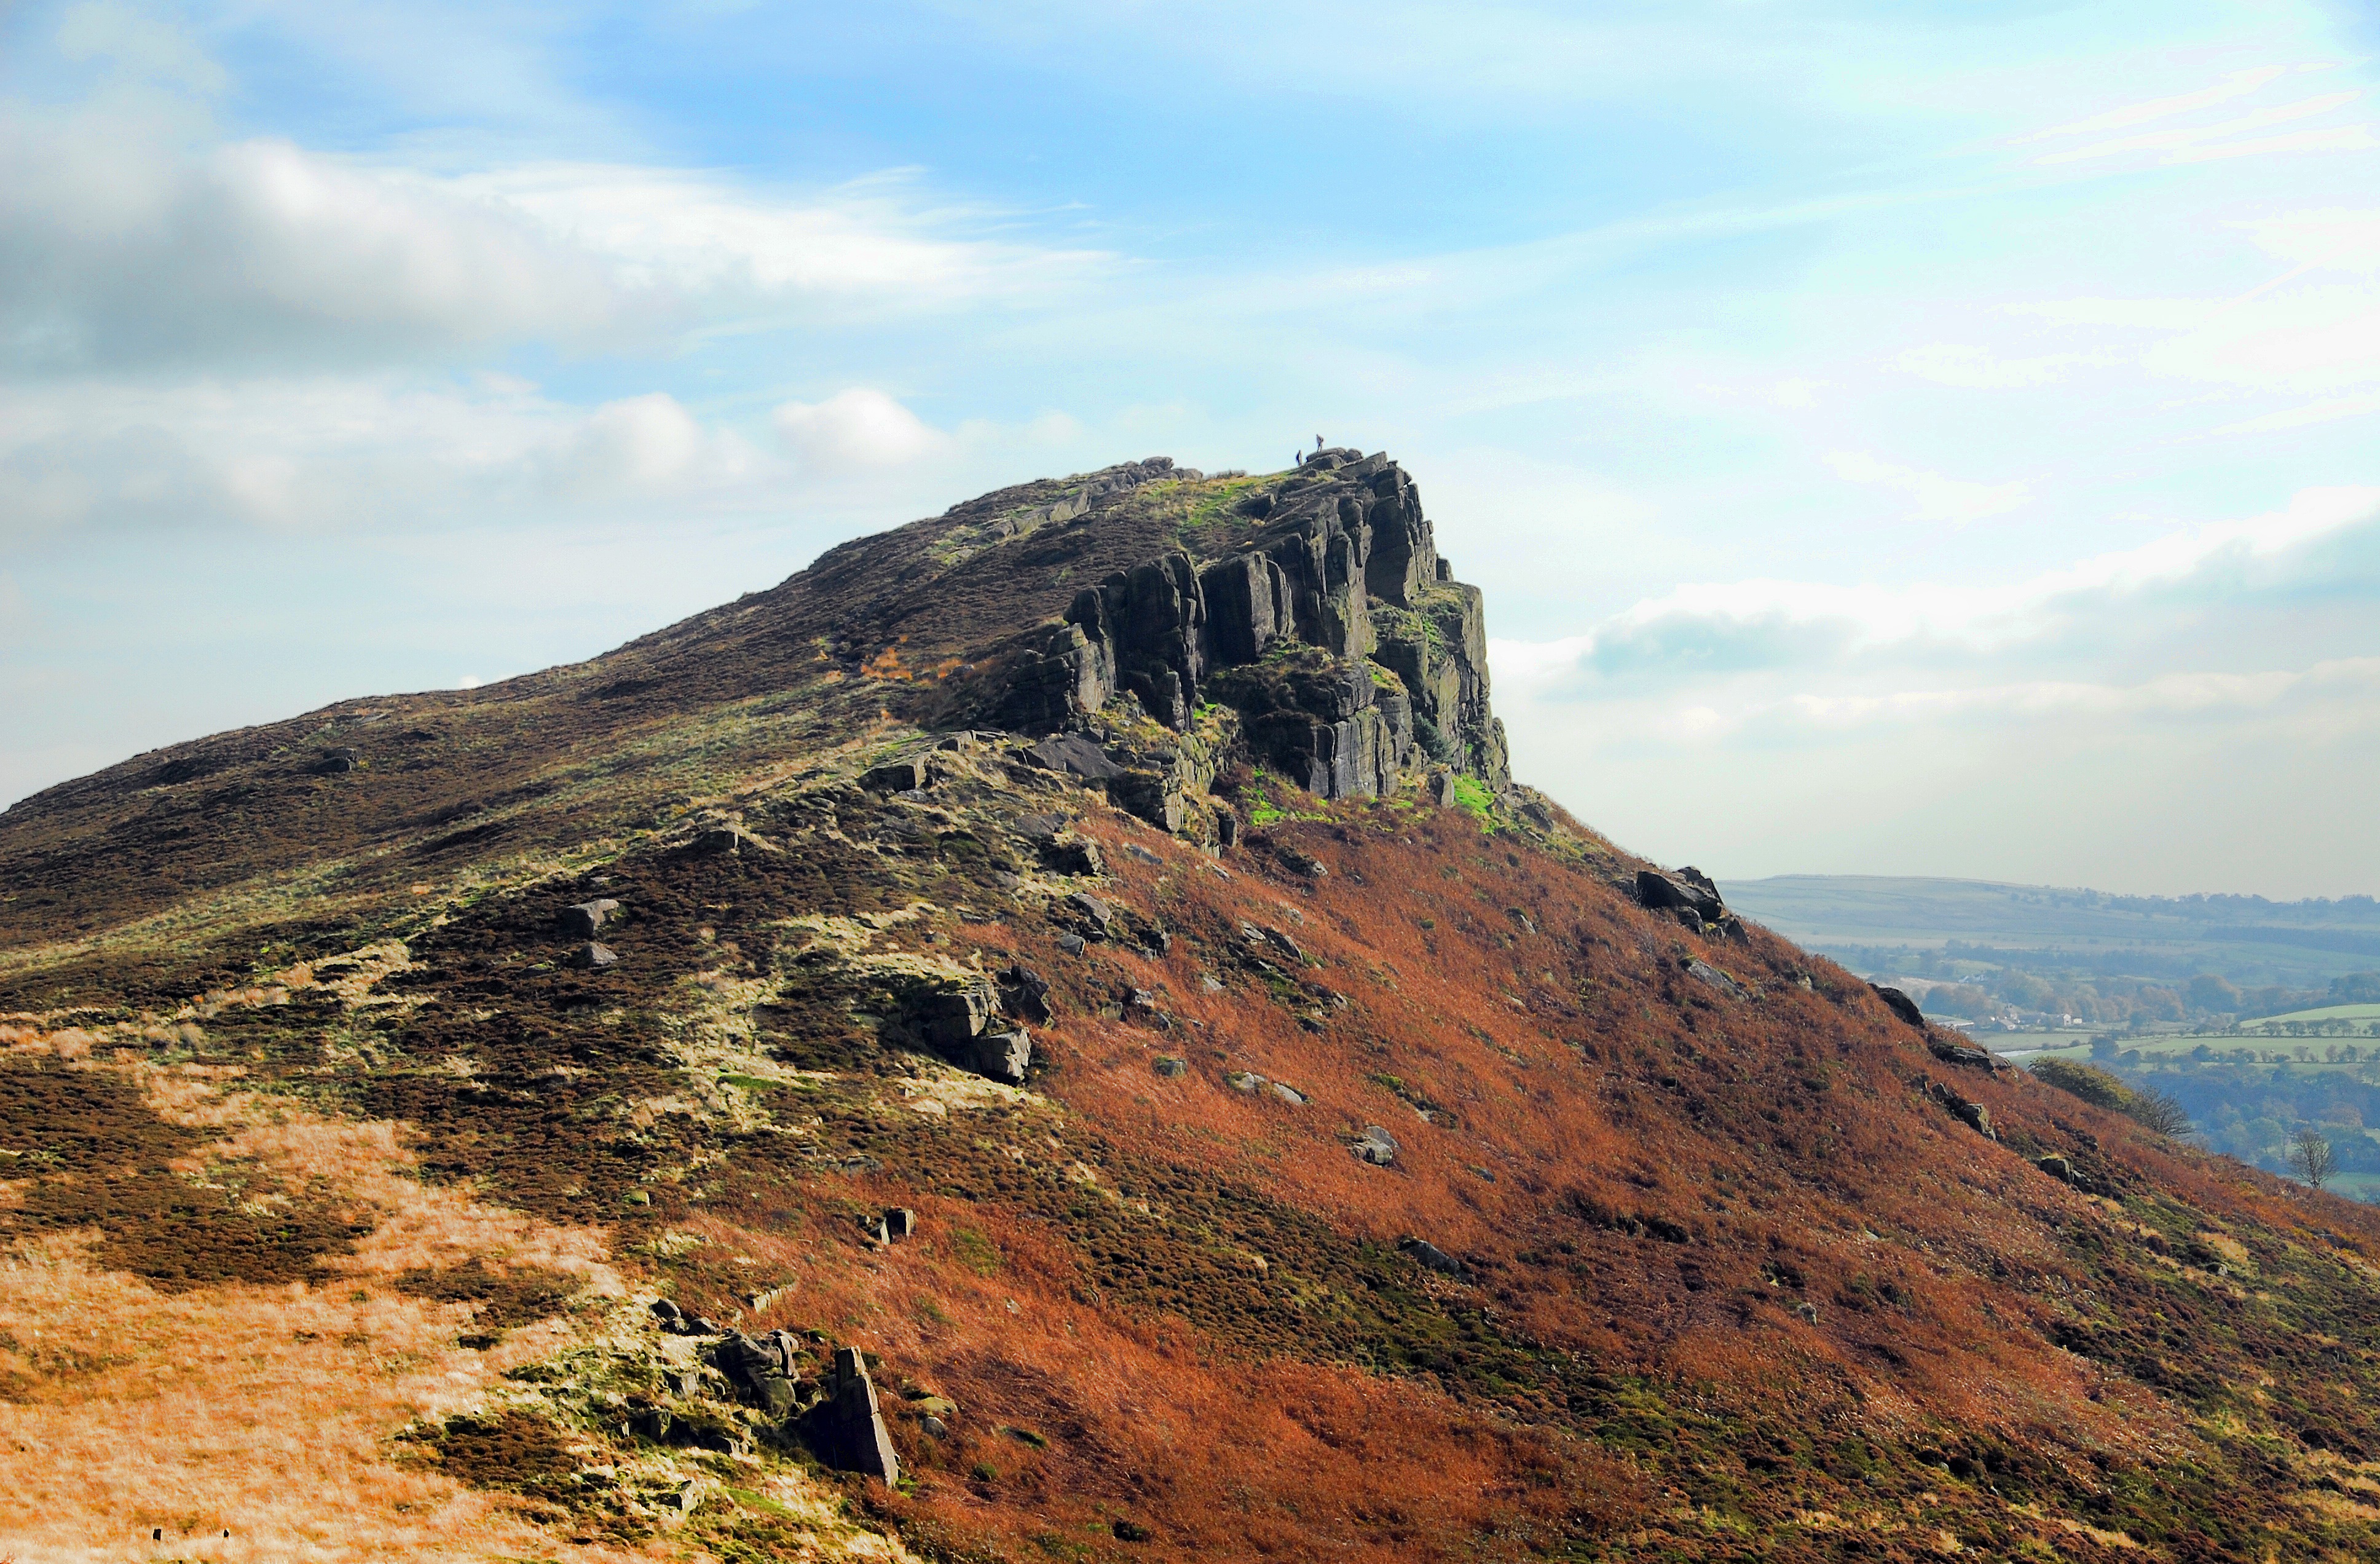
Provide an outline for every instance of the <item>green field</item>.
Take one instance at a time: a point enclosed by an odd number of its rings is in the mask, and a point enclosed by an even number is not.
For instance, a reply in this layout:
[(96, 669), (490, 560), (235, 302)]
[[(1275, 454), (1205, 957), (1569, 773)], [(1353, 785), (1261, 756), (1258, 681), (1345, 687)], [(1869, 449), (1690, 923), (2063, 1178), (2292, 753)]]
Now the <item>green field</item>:
[(2296, 1011), (2241, 1023), (2244, 1029), (2262, 1029), (2293, 1022), (2314, 1023), (2332, 1021), (2380, 1021), (2380, 1003), (2360, 1003), (2330, 1006)]

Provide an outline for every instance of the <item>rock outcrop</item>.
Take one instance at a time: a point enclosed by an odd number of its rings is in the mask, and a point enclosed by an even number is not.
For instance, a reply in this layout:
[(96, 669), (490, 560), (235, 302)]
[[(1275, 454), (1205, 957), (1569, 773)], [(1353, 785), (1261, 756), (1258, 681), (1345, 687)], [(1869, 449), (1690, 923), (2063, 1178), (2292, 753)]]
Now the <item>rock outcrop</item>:
[[(1080, 590), (1064, 614), (1012, 664), (992, 715), (1021, 732), (1094, 727), (1115, 700), (1127, 696), (1160, 725), (1188, 735), (1203, 703), (1229, 708), (1255, 761), (1324, 797), (1380, 794), (1427, 764), (1452, 764), (1501, 793), (1510, 784), (1504, 729), (1490, 711), (1483, 600), (1477, 589), (1452, 580), (1410, 477), (1385, 456), (1326, 449), (1276, 485), (1243, 495), (1237, 505), (1258, 527), (1224, 557), (1204, 561), (1178, 548)], [(1173, 831), (1194, 816), (1185, 800), (1197, 782), (1165, 774), (1135, 784), (1125, 807)]]

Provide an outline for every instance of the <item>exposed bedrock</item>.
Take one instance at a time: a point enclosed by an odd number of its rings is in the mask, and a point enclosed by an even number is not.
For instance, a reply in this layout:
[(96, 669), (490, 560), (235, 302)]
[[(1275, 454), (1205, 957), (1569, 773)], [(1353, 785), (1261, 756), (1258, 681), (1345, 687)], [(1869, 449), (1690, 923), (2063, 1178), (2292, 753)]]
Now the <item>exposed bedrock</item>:
[(1420, 764), (1447, 764), (1479, 776), (1499, 792), (1510, 785), (1503, 730), (1490, 709), (1483, 600), (1477, 589), (1451, 580), (1412, 479), (1384, 455), (1320, 451), (1281, 483), (1242, 497), (1238, 512), (1258, 523), (1230, 556), (1203, 561), (1177, 549), (1081, 590), (1063, 617), (1013, 664), (995, 719), (1026, 731), (1088, 727), (1113, 699), (1128, 694), (1156, 721), (1186, 734), (1202, 702), (1235, 709), (1255, 758), (1323, 796), (1380, 793)]

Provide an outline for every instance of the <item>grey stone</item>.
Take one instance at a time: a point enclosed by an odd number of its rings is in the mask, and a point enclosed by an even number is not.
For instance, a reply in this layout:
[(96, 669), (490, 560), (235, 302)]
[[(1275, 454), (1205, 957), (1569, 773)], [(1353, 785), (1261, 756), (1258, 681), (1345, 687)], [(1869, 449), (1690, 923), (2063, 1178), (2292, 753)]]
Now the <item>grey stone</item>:
[(858, 780), (862, 788), (874, 792), (891, 793), (922, 789), (928, 786), (929, 779), (928, 765), (923, 756), (910, 756), (878, 765), (861, 774)]
[(1226, 806), (1217, 805), (1215, 812), (1216, 837), (1218, 847), (1227, 850), (1238, 845), (1241, 836), (1240, 821), (1235, 813)]
[(1293, 961), (1303, 964), (1306, 959), (1301, 947), (1286, 934), (1272, 926), (1266, 926), (1261, 931), (1266, 942)]
[(1048, 1024), (1055, 1013), (1050, 1002), (1050, 985), (1041, 975), (1016, 962), (998, 975), (1001, 1008), (1007, 1013), (1037, 1024)]
[(708, 855), (736, 854), (747, 836), (740, 828), (730, 825), (710, 828), (698, 833), (692, 843), (697, 851)]
[(1032, 1060), (1032, 1046), (1029, 1035), (1023, 1027), (1010, 1031), (990, 1032), (976, 1040), (970, 1067), (982, 1076), (1012, 1085), (1023, 1085)]
[(1055, 936), (1055, 942), (1062, 951), (1070, 955), (1078, 956), (1083, 954), (1087, 947), (1087, 943), (1082, 936), (1069, 932), (1062, 932)]
[(1158, 1076), (1170, 1079), (1181, 1078), (1186, 1074), (1187, 1067), (1186, 1060), (1178, 1057), (1161, 1056), (1153, 1060), (1153, 1069)]
[(892, 1241), (901, 1241), (914, 1236), (917, 1229), (917, 1218), (915, 1211), (907, 1208), (893, 1208), (885, 1212), (882, 1220), (888, 1239)]
[(889, 1485), (898, 1482), (900, 1468), (863, 1355), (856, 1348), (838, 1348), (823, 1399), (800, 1419), (796, 1432), (821, 1462), (832, 1468), (877, 1477)]
[(1245, 1094), (1254, 1094), (1265, 1084), (1265, 1078), (1252, 1072), (1242, 1070), (1225, 1071), (1224, 1081), (1231, 1089)]
[(1927, 1031), (1927, 1023), (1918, 1006), (1902, 991), (1898, 988), (1869, 984), (1871, 990), (1896, 1017), (1922, 1032)]
[(1351, 1146), (1351, 1152), (1361, 1160), (1378, 1166), (1391, 1166), (1395, 1161), (1400, 1150), (1399, 1144), (1385, 1128), (1376, 1125), (1366, 1125), (1362, 1135)]
[(563, 908), (557, 915), (557, 928), (566, 938), (591, 939), (600, 932), (611, 914), (619, 909), (621, 903), (611, 898), (601, 898)]
[(1986, 1050), (1949, 1043), (1938, 1037), (1928, 1036), (1928, 1052), (1942, 1061), (1966, 1068), (1981, 1069), (1989, 1073), (1996, 1073), (1999, 1067), (1999, 1060)]
[(2058, 1154), (2046, 1154), (2036, 1158), (2036, 1166), (2046, 1174), (2063, 1182), (2074, 1182), (2074, 1172), (2070, 1160)]
[(617, 963), (618, 956), (603, 944), (589, 942), (572, 953), (567, 962), (571, 967), (585, 970), (602, 970)]
[(1399, 1240), (1399, 1249), (1423, 1266), (1437, 1273), (1467, 1282), (1473, 1279), (1471, 1274), (1463, 1263), (1427, 1240), (1415, 1236), (1407, 1236)]
[(1996, 1142), (1998, 1138), (1992, 1124), (1987, 1106), (1966, 1099), (1941, 1082), (1928, 1083), (1928, 1093), (1937, 1102), (1986, 1139)]
[(1694, 912), (1700, 922), (1716, 923), (1728, 915), (1719, 897), (1701, 886), (1651, 870), (1643, 870), (1636, 876), (1637, 900), (1648, 910), (1680, 910)]
[(1304, 1106), (1308, 1100), (1305, 1095), (1296, 1090), (1281, 1082), (1276, 1081), (1270, 1083), (1270, 1089), (1274, 1095), (1282, 1101), (1293, 1106)]
[(1127, 855), (1135, 860), (1148, 864), (1158, 865), (1162, 864), (1163, 861), (1160, 856), (1135, 843), (1127, 843), (1124, 849)]
[(1733, 999), (1742, 1000), (1749, 997), (1747, 990), (1727, 972), (1697, 959), (1690, 959), (1685, 964), (1685, 971), (1699, 981)]
[(1105, 781), (1124, 775), (1124, 768), (1109, 759), (1098, 744), (1079, 733), (1051, 735), (1026, 748), (1024, 754), (1045, 769), (1074, 776), (1087, 781)]
[(1115, 912), (1104, 900), (1087, 892), (1075, 892), (1065, 898), (1065, 906), (1087, 920), (1104, 935), (1113, 920)]

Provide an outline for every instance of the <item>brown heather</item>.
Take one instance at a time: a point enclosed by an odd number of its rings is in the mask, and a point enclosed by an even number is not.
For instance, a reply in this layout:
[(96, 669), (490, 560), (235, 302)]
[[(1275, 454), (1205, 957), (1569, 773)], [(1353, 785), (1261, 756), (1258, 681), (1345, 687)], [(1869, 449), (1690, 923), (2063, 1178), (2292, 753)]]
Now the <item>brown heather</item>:
[[(863, 792), (852, 776), (967, 714), (967, 680), (1088, 580), (1226, 527), (1247, 483), (1152, 483), (1071, 525), (968, 554), (946, 540), (1070, 492), (1032, 484), (832, 553), (802, 577), (593, 661), (482, 690), (362, 702), (132, 761), (0, 816), (0, 1550), (29, 1559), (542, 1558), (1085, 1559), (2338, 1559), (2380, 1553), (2380, 1219), (2196, 1150), (2027, 1075), (1946, 1065), (1850, 975), (1764, 933), (1694, 934), (1627, 894), (1641, 862), (1524, 789), (1479, 813), (1396, 796), (1321, 802), (1227, 770), (1225, 800), (1292, 812), (1228, 853), (1165, 836), (996, 745), (953, 754), (923, 801)], [(824, 1472), (710, 1381), (683, 1395), (696, 1344), (659, 1334), (644, 1303), (657, 1294), (721, 1321), (870, 1352), (908, 1479), (898, 1488)], [(902, 1044), (895, 983), (1015, 961), (1053, 984), (1029, 1089), (994, 1086)], [(1161, 957), (1118, 937), (1067, 954), (1063, 893), (1079, 887), (1172, 935)], [(1103, 879), (1053, 874), (1010, 824), (1054, 809), (1103, 850)], [(572, 968), (554, 912), (597, 894), (621, 901), (613, 968)], [(638, 1435), (630, 1413), (659, 1406), (734, 1452)], [(919, 1214), (917, 1238), (880, 1247), (859, 1223), (895, 1204)], [(1415, 1235), (1460, 1260), (1464, 1278), (1427, 1271), (1398, 1247)], [(1987, 1107), (1997, 1141), (1944, 1109), (1929, 1082)], [(736, 853), (695, 851), (696, 832), (733, 820), (749, 837)], [(1402, 1146), (1388, 1168), (1349, 1155), (1368, 1124)], [(911, 1414), (913, 1392), (956, 1403), (940, 1440)], [(1109, 738), (1143, 752), (1170, 737), (1120, 718)], [(1240, 1070), (1294, 1087), (1304, 1103), (1226, 1084)], [(339, 776), (313, 764), (334, 742), (364, 757)]]

